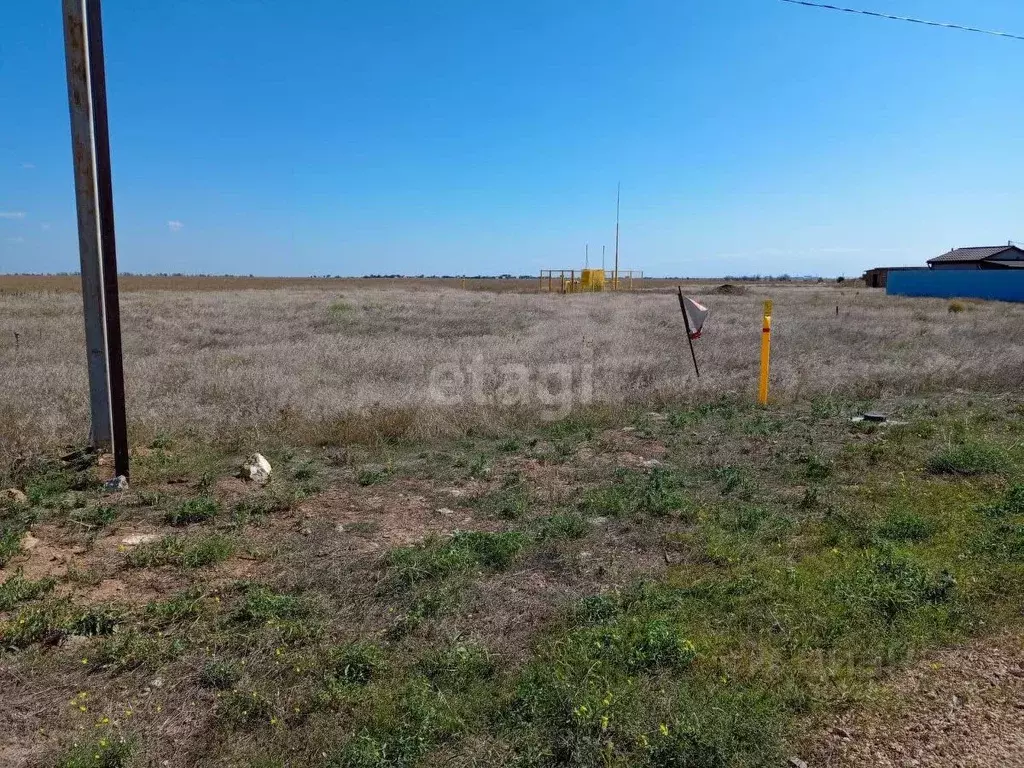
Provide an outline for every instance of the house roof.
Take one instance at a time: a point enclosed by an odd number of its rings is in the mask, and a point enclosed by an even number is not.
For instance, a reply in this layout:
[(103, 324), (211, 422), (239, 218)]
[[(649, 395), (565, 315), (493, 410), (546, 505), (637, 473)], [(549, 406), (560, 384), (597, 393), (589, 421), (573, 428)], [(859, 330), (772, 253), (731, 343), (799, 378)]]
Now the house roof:
[(1015, 246), (1009, 245), (1003, 245), (999, 246), (975, 247), (960, 248), (954, 249), (938, 257), (932, 259), (927, 262), (930, 264), (936, 263), (957, 262), (975, 262), (985, 260), (1009, 250), (1022, 250)]

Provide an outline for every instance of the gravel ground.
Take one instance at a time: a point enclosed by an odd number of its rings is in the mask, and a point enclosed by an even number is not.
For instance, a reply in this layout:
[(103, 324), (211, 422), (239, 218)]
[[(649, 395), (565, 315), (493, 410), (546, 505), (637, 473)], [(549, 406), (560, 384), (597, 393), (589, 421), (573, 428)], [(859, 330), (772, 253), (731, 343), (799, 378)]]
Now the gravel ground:
[(1024, 634), (1018, 631), (935, 654), (892, 680), (893, 706), (883, 712), (850, 714), (838, 719), (827, 731), (815, 754), (806, 759), (809, 768), (859, 766), (910, 766), (960, 768), (1024, 766)]

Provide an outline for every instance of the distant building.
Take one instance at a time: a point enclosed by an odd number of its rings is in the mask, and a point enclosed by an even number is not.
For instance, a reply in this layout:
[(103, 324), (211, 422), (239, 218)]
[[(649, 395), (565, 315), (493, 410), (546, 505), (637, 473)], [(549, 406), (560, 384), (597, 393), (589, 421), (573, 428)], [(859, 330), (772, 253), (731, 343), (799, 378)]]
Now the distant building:
[(958, 248), (928, 261), (929, 268), (937, 270), (970, 270), (993, 269), (1024, 269), (1024, 250), (1010, 242), (1007, 246), (974, 247)]
[(889, 274), (893, 272), (913, 269), (917, 269), (913, 267), (878, 267), (866, 271), (862, 277), (867, 288), (887, 288)]

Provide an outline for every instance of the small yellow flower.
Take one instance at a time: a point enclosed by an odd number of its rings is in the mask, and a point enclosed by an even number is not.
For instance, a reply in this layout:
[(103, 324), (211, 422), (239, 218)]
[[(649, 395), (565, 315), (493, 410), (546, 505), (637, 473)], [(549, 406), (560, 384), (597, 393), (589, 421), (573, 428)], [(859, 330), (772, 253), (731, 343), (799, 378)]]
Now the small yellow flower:
[(83, 658), (82, 657), (81, 662), (83, 665), (88, 664), (88, 660), (87, 658)]
[(610, 719), (607, 715), (603, 715), (600, 720), (601, 727), (602, 731), (607, 730), (609, 725)]
[(669, 728), (665, 723), (661, 723), (659, 727), (660, 732), (663, 737), (667, 737), (669, 734)]
[(272, 725), (276, 725), (278, 722), (277, 718), (273, 717), (270, 720), (270, 724)]

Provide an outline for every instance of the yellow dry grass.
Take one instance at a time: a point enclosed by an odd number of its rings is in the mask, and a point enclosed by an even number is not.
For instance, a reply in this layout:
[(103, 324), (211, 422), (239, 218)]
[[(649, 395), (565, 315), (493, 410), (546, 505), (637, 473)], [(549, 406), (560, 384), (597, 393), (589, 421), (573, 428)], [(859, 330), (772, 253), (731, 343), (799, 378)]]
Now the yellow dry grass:
[[(142, 288), (126, 277), (122, 306), (130, 426), (138, 438), (193, 429), (210, 436), (235, 437), (285, 429), (289, 439), (319, 441), (461, 433), (473, 427), (494, 428), (536, 418), (543, 407), (535, 393), (547, 386), (558, 408), (584, 402), (583, 375), (591, 376), (593, 403), (609, 405), (696, 402), (729, 394), (744, 399), (756, 394), (761, 302), (770, 296), (775, 304), (771, 398), (780, 401), (832, 395), (856, 399), (965, 390), (993, 392), (1017, 391), (1024, 366), (1024, 305), (973, 302), (964, 313), (950, 314), (945, 300), (895, 298), (860, 287), (750, 284), (744, 295), (713, 295), (714, 283), (689, 284), (686, 290), (710, 304), (713, 316), (696, 349), (704, 377), (694, 378), (675, 296), (667, 289), (630, 294), (563, 296), (521, 292), (471, 291), (425, 283), (350, 281), (269, 281), (264, 290), (223, 288), (235, 278), (137, 278), (146, 281), (181, 280), (185, 290)], [(87, 385), (80, 299), (76, 292), (47, 291), (0, 292), (0, 450), (7, 459), (23, 451), (81, 442), (87, 433)], [(469, 373), (441, 404), (430, 390), (439, 365)], [(509, 365), (526, 370), (528, 397), (516, 407), (504, 394)], [(568, 395), (550, 376), (554, 366), (568, 366), (572, 378)], [(473, 367), (486, 373), (471, 385)]]

